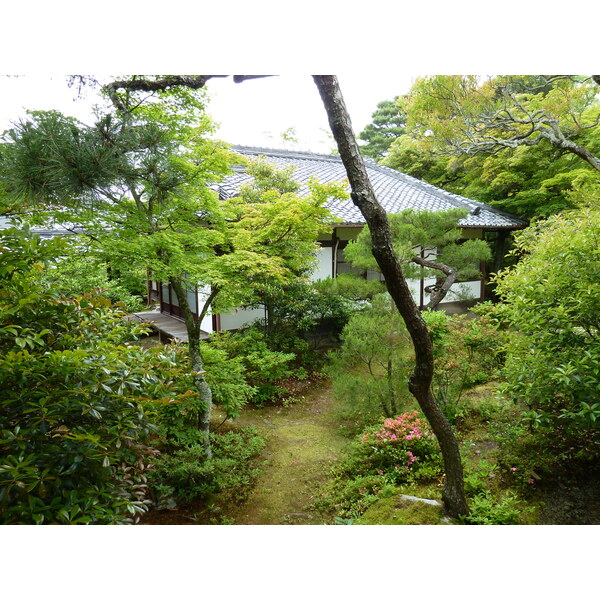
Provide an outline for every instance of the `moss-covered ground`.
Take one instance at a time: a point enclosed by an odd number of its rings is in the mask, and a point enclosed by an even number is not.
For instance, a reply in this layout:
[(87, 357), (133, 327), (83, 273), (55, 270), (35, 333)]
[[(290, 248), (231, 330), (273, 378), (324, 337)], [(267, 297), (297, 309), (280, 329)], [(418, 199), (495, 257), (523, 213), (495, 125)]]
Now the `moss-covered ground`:
[[(263, 408), (246, 408), (240, 417), (233, 422), (224, 424), (221, 430), (252, 426), (265, 438), (267, 445), (261, 457), (261, 472), (247, 500), (241, 504), (235, 505), (220, 502), (217, 495), (213, 501), (182, 506), (175, 509), (153, 512), (143, 519), (143, 523), (162, 524), (323, 524), (325, 516), (309, 508), (316, 489), (327, 480), (331, 466), (340, 459), (349, 440), (340, 433), (340, 424), (337, 419), (338, 401), (332, 396), (330, 383), (326, 380), (318, 379), (308, 385), (305, 394), (299, 393), (295, 402), (286, 406), (271, 406)], [(215, 415), (215, 424), (220, 423), (218, 411)]]
[[(332, 467), (345, 456), (350, 440), (346, 433), (356, 425), (340, 416), (348, 414), (345, 398), (334, 397), (330, 380), (318, 379), (305, 381), (304, 388), (297, 390), (296, 401), (286, 406), (247, 407), (236, 421), (223, 424), (220, 431), (252, 426), (266, 439), (266, 448), (258, 459), (260, 473), (246, 500), (236, 504), (216, 495), (210, 500), (177, 507), (169, 510), (153, 511), (141, 519), (144, 524), (230, 524), (243, 525), (323, 524), (336, 522), (336, 513), (326, 513), (320, 498), (333, 480)], [(510, 426), (518, 417), (512, 403), (499, 399), (496, 393), (497, 383), (491, 382), (468, 391), (460, 404), (465, 408), (456, 425), (465, 473), (466, 490), (471, 499), (481, 492), (489, 493), (495, 502), (500, 502), (513, 489), (512, 469), (499, 469), (500, 450), (497, 441), (497, 433)], [(410, 483), (384, 494), (358, 518), (353, 520), (353, 524), (380, 525), (403, 524), (442, 524), (446, 522), (441, 506), (405, 501), (402, 494), (441, 502), (442, 480)], [(517, 504), (520, 514), (516, 522), (524, 524), (548, 523), (598, 523), (598, 484), (593, 482), (584, 489), (540, 491)], [(213, 426), (217, 428), (223, 417), (216, 410)]]

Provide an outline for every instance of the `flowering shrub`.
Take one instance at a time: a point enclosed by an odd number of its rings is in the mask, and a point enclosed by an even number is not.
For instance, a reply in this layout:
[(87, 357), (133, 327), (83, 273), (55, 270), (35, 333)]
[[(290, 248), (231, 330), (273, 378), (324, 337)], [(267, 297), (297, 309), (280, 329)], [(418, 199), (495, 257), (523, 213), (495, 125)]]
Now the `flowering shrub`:
[(424, 418), (419, 416), (418, 410), (383, 420), (382, 424), (367, 428), (355, 440), (350, 447), (348, 456), (333, 469), (334, 482), (313, 505), (318, 510), (335, 514), (341, 518), (358, 518), (371, 504), (395, 491), (395, 486), (415, 480), (433, 480), (442, 476), (442, 464), (440, 451), (434, 436)]
[(368, 428), (358, 439), (353, 447), (352, 458), (355, 473), (360, 475), (377, 474), (384, 476), (389, 482), (398, 483), (414, 478), (420, 467), (432, 462), (439, 463), (439, 450), (433, 434), (425, 420), (417, 415), (419, 411), (415, 411), (384, 420), (382, 425)]

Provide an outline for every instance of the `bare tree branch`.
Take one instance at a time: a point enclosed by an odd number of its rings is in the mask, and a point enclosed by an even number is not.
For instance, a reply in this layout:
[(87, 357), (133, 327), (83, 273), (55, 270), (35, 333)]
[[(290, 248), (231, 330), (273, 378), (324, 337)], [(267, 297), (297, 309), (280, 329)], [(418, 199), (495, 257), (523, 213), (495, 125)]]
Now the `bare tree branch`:
[[(118, 93), (121, 90), (129, 92), (136, 91), (156, 92), (163, 91), (175, 87), (183, 87), (196, 90), (204, 88), (207, 81), (213, 78), (224, 78), (230, 75), (171, 75), (155, 79), (148, 77), (138, 77), (129, 79), (117, 80), (105, 85), (104, 89), (114, 106), (119, 110), (123, 112), (131, 112), (120, 99)], [(266, 77), (270, 77), (270, 75), (234, 75), (233, 79), (235, 83), (241, 83), (247, 80)]]

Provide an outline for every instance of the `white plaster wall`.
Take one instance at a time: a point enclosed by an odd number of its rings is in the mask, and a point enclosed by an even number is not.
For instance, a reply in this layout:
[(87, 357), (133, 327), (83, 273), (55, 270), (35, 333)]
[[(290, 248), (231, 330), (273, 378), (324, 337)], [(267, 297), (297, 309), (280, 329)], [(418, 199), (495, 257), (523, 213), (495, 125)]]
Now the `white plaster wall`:
[(220, 313), (220, 325), (223, 330), (237, 329), (258, 319), (265, 319), (265, 312), (263, 308), (248, 309), (240, 308), (229, 314)]
[(477, 280), (467, 282), (455, 283), (450, 289), (442, 302), (454, 302), (462, 300), (466, 300), (481, 299), (481, 281)]
[[(210, 286), (206, 285), (202, 287), (199, 286), (197, 299), (198, 305), (198, 311), (201, 311), (207, 298), (210, 293)], [(212, 313), (209, 309), (206, 316), (202, 319), (200, 327), (202, 331), (209, 333), (213, 333)]]
[(333, 249), (330, 247), (322, 247), (318, 249), (316, 256), (317, 260), (316, 266), (311, 275), (312, 281), (322, 280), (332, 276), (332, 253)]

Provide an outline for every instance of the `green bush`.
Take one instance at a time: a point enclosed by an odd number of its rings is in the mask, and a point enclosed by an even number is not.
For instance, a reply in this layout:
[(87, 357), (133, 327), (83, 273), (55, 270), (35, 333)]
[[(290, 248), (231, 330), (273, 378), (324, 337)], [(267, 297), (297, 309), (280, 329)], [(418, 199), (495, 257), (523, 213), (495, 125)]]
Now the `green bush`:
[(486, 315), (470, 318), (466, 315), (448, 315), (441, 311), (424, 311), (423, 316), (431, 334), (434, 347), (435, 370), (432, 382), (432, 392), (436, 402), (450, 422), (454, 423), (463, 416), (463, 409), (460, 401), (465, 390), (476, 385), (484, 383), (496, 376), (503, 360), (501, 349), (505, 337), (492, 318)]
[(469, 502), (470, 514), (462, 519), (463, 523), (478, 525), (514, 525), (519, 524), (524, 510), (521, 506), (518, 499), (515, 494), (508, 491), (500, 501), (496, 500), (490, 493), (484, 492), (473, 497)]
[(465, 492), (468, 497), (472, 497), (485, 492), (489, 486), (490, 476), (497, 471), (497, 466), (485, 460), (480, 460), (475, 469), (465, 468), (464, 485)]
[(208, 499), (212, 494), (219, 493), (234, 501), (241, 501), (245, 499), (259, 470), (252, 459), (259, 455), (265, 445), (263, 438), (259, 436), (254, 428), (248, 427), (238, 431), (222, 434), (210, 433), (213, 459), (207, 459), (203, 445), (191, 446), (157, 458), (148, 473), (148, 480), (155, 492), (159, 507), (172, 497), (179, 502), (187, 502), (198, 499)]
[(365, 406), (365, 414), (370, 414), (374, 405), (378, 406), (380, 416), (392, 417), (400, 412), (404, 407), (407, 390), (407, 380), (413, 364), (411, 343), (403, 321), (388, 294), (382, 294), (373, 298), (371, 303), (360, 312), (353, 315), (341, 334), (342, 346), (331, 358), (331, 363), (328, 369), (331, 374), (336, 396), (345, 398), (349, 406)]
[(144, 284), (145, 280), (145, 273), (140, 269), (135, 270), (129, 265), (121, 265), (119, 270), (109, 269), (105, 260), (99, 255), (93, 253), (87, 248), (72, 242), (67, 252), (50, 268), (45, 273), (43, 279), (44, 283), (55, 291), (67, 297), (75, 297), (86, 293), (92, 290), (98, 290), (113, 303), (122, 303), (127, 312), (135, 312), (143, 309), (144, 305), (143, 297), (147, 292)]
[(338, 517), (347, 518), (357, 518), (374, 502), (380, 498), (389, 496), (397, 485), (419, 480), (438, 480), (442, 473), (442, 461), (437, 443), (430, 429), (423, 418), (418, 417), (417, 411), (384, 420), (377, 426), (368, 427), (351, 445), (348, 454), (332, 471), (333, 482), (329, 489), (315, 502), (315, 508), (328, 512), (335, 511)]
[(523, 256), (517, 265), (496, 276), (497, 293), (503, 302), (495, 309), (495, 316), (510, 328), (510, 338), (505, 345), (506, 361), (503, 371), (506, 382), (502, 389), (505, 395), (523, 406), (526, 421), (539, 438), (541, 443), (559, 454), (589, 460), (598, 459), (598, 421), (600, 417), (598, 394), (600, 383), (600, 231), (600, 211), (597, 206), (581, 209), (550, 218), (522, 232), (517, 238), (517, 251)]
[(147, 355), (141, 348), (127, 346), (123, 343), (140, 335), (142, 328), (124, 320), (124, 313), (112, 307), (107, 299), (88, 294), (67, 299), (45, 286), (42, 277), (46, 262), (62, 254), (63, 240), (44, 241), (13, 229), (2, 231), (0, 243), (4, 251), (0, 255), (0, 388), (2, 392), (2, 409), (0, 413), (0, 517), (2, 523), (128, 523), (146, 509), (144, 463), (148, 449), (143, 445), (151, 428), (151, 408), (146, 402), (157, 389), (158, 375), (148, 364)]

